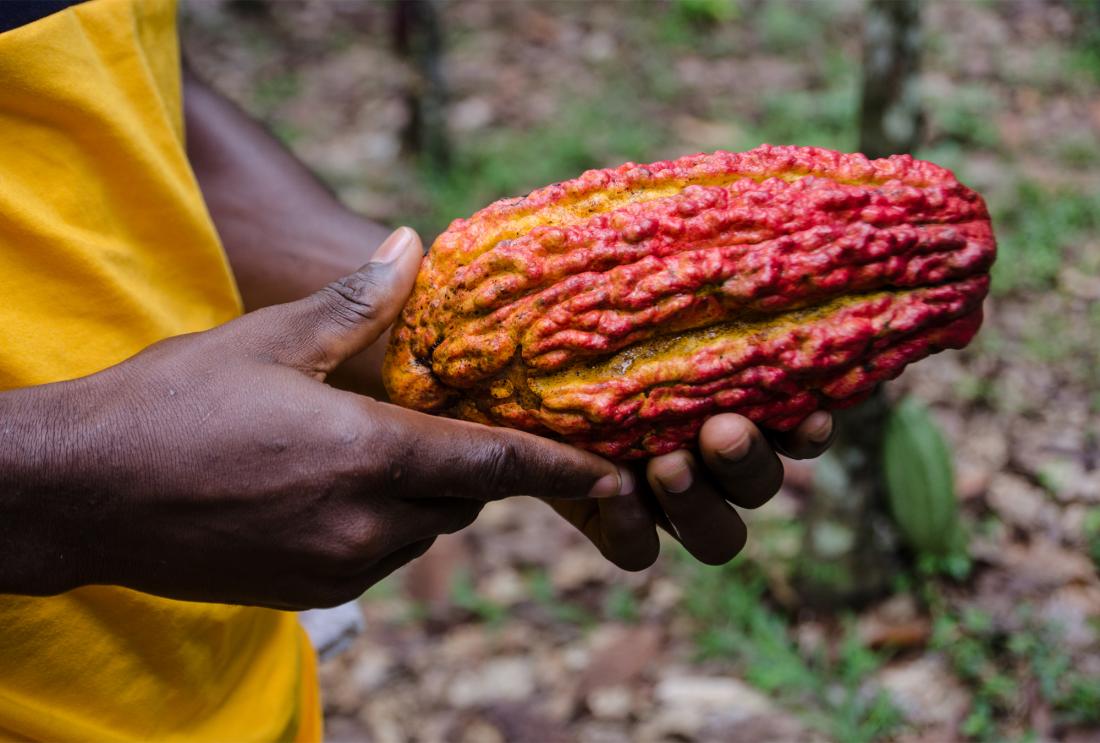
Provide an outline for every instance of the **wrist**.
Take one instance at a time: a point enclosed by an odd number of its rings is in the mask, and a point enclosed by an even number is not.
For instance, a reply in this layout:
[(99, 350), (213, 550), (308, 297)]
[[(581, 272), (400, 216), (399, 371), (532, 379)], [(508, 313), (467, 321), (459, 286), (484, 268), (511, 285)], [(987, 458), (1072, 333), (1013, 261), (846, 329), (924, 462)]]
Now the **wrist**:
[(96, 408), (90, 378), (14, 390), (0, 394), (0, 515), (0, 592), (51, 596), (96, 581), (100, 563), (95, 546), (103, 541), (101, 525), (109, 493), (101, 478), (93, 477), (98, 457), (91, 453), (91, 442), (97, 437), (96, 425), (88, 417)]

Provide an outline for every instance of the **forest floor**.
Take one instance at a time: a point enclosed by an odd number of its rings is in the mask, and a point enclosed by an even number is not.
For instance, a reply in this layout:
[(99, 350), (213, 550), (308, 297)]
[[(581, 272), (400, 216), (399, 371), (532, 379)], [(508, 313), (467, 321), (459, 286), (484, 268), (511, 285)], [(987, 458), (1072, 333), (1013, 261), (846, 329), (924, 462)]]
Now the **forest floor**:
[[(926, 6), (923, 85), (928, 129), (919, 155), (950, 167), (989, 201), (1001, 247), (983, 330), (970, 348), (921, 362), (888, 387), (892, 398), (910, 394), (930, 406), (955, 455), (955, 482), (969, 545), (955, 560), (900, 570), (891, 593), (867, 606), (827, 614), (804, 609), (791, 587), (802, 538), (800, 518), (815, 480), (814, 464), (790, 463), (784, 490), (769, 505), (749, 514), (750, 548), (731, 565), (713, 569), (693, 564), (670, 539), (655, 567), (632, 575), (611, 566), (545, 506), (522, 498), (489, 506), (472, 529), (440, 540), (427, 556), (368, 592), (361, 601), (368, 629), (349, 651), (321, 666), (329, 740), (624, 743), (631, 741), (1100, 740), (1100, 108), (1100, 35), (1083, 2), (933, 0)], [(269, 126), (354, 208), (385, 223), (412, 223), (427, 238), (495, 198), (626, 160), (648, 161), (711, 149), (746, 149), (763, 141), (856, 149), (862, 1), (768, 2), (761, 0), (670, 0), (666, 2), (451, 2), (443, 5), (452, 161), (448, 172), (431, 172), (401, 149), (411, 71), (392, 49), (392, 4), (382, 2), (250, 3), (192, 0), (184, 6), (185, 47), (196, 70)]]

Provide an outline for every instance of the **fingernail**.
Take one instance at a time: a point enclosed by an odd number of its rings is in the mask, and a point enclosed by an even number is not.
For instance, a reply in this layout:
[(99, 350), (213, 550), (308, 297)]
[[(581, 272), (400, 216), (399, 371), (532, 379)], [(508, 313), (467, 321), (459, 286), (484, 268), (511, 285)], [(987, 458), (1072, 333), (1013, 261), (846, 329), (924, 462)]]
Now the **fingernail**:
[(742, 430), (731, 443), (722, 448), (718, 449), (718, 454), (726, 460), (734, 462), (741, 460), (748, 454), (751, 447), (751, 437), (748, 431)]
[(692, 483), (693, 477), (690, 468), (686, 462), (681, 461), (666, 472), (657, 471), (656, 478), (664, 490), (671, 494), (677, 494), (682, 493), (689, 489)]
[(633, 493), (635, 489), (634, 477), (630, 470), (619, 466), (620, 487), (619, 488), (618, 495), (627, 495)]
[(417, 235), (410, 227), (400, 227), (392, 233), (377, 249), (371, 259), (372, 263), (390, 263), (397, 259), (408, 247)]
[(814, 443), (823, 443), (827, 441), (832, 433), (833, 425), (832, 417), (827, 411), (816, 411), (808, 417), (805, 424), (807, 432), (807, 438)]
[(634, 482), (632, 473), (624, 468), (619, 468), (618, 473), (606, 475), (598, 480), (590, 490), (589, 497), (594, 498), (603, 498), (629, 494), (634, 491)]

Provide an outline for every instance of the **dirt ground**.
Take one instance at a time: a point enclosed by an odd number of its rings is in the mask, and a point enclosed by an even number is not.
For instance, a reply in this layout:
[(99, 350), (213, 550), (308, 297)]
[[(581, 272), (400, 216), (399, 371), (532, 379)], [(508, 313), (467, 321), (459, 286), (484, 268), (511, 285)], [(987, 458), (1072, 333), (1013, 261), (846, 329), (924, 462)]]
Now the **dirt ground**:
[[(913, 395), (931, 407), (954, 452), (956, 488), (970, 540), (963, 564), (942, 571), (907, 571), (880, 602), (832, 615), (810, 613), (789, 598), (789, 566), (797, 560), (798, 524), (814, 479), (813, 465), (791, 463), (784, 491), (751, 515), (748, 554), (729, 569), (700, 569), (669, 540), (657, 566), (634, 575), (612, 567), (544, 505), (523, 499), (490, 505), (471, 530), (440, 540), (426, 557), (370, 591), (361, 601), (368, 629), (349, 651), (321, 666), (328, 739), (335, 741), (592, 741), (1100, 740), (1100, 257), (1100, 36), (1085, 27), (1086, 2), (934, 0), (926, 6), (924, 89), (928, 117), (923, 155), (949, 166), (989, 199), (1002, 248), (984, 329), (972, 347), (922, 361), (889, 387), (890, 396)], [(185, 48), (195, 69), (275, 131), (354, 208), (385, 223), (414, 223), (428, 239), (448, 221), (495, 199), (594, 167), (770, 141), (855, 148), (861, 1), (451, 2), (442, 4), (453, 172), (429, 172), (401, 147), (412, 71), (392, 45), (392, 5), (384, 2), (244, 3), (192, 0), (184, 5)]]

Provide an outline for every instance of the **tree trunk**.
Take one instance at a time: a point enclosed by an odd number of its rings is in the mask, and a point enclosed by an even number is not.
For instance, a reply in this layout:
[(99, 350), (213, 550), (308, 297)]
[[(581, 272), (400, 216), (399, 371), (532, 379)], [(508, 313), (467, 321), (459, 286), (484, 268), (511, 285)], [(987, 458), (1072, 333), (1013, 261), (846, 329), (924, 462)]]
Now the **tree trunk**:
[(865, 18), (863, 58), (863, 84), (860, 123), (860, 150), (869, 157), (875, 158), (913, 151), (918, 143), (923, 123), (919, 90), (919, 70), (921, 37), (919, 0), (870, 0)]
[(408, 61), (412, 72), (405, 96), (409, 113), (409, 119), (403, 133), (403, 144), (407, 152), (422, 158), (429, 167), (439, 170), (447, 169), (452, 159), (446, 124), (446, 87), (442, 73), (443, 35), (440, 8), (441, 0), (399, 0), (394, 7), (395, 39), (397, 52)]
[[(887, 508), (884, 475), (881, 465), (882, 445), (890, 406), (880, 386), (864, 403), (837, 413), (838, 436), (832, 448), (818, 463), (813, 497), (806, 516), (803, 547), (796, 582), (804, 604), (824, 610), (866, 601), (884, 594), (899, 566), (898, 542)], [(920, 0), (868, 0), (863, 36), (863, 78), (860, 120), (860, 150), (871, 158), (912, 151), (918, 142), (923, 124), (919, 96)]]

